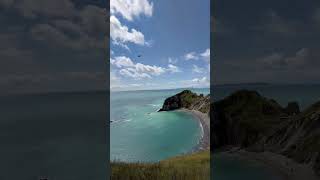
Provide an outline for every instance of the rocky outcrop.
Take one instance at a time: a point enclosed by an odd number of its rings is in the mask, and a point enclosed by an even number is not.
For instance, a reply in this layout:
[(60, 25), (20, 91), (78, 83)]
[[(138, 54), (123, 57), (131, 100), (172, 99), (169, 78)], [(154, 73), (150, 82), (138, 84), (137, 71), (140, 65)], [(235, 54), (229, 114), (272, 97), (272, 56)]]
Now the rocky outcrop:
[(290, 115), (295, 115), (300, 113), (300, 109), (298, 103), (296, 102), (289, 102), (286, 108), (285, 107), (285, 112)]
[(237, 146), (250, 151), (269, 151), (284, 155), (300, 163), (304, 163), (309, 164), (320, 175), (320, 101), (304, 111), (300, 112), (299, 105), (295, 102), (289, 103), (286, 108), (281, 107), (276, 101), (262, 97), (261, 95), (254, 91), (241, 90), (236, 92), (222, 100), (214, 103), (214, 116), (211, 120), (212, 131), (211, 136), (213, 148), (222, 148), (228, 146)]
[(283, 108), (273, 100), (266, 99), (256, 92), (254, 91), (241, 90), (236, 92), (222, 100), (214, 103), (214, 111), (215, 115), (214, 120), (212, 120), (212, 138), (217, 140), (213, 142), (213, 146), (217, 148), (227, 145), (234, 145), (243, 147), (247, 147), (251, 145), (264, 135), (281, 121), (281, 117), (284, 113)]
[(299, 114), (295, 116), (290, 117), (287, 121), (283, 122), (280, 126), (273, 131), (267, 136), (261, 140), (260, 144), (264, 144), (265, 148), (263, 149), (279, 153), (293, 159), (297, 162), (301, 163), (310, 164), (320, 176), (320, 101)]
[(209, 113), (210, 109), (210, 95), (205, 96), (202, 94), (198, 95), (189, 90), (185, 90), (177, 94), (166, 99), (162, 107), (159, 111), (168, 111), (184, 108), (191, 110), (195, 110), (199, 111), (203, 113)]

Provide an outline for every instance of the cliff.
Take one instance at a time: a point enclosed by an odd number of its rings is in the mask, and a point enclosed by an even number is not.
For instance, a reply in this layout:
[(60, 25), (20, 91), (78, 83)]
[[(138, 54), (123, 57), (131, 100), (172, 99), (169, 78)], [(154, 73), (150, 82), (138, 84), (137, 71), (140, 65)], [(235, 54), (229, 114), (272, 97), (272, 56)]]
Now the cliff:
[(202, 94), (198, 95), (189, 90), (185, 90), (177, 94), (166, 99), (162, 107), (159, 111), (168, 111), (184, 108), (191, 110), (195, 110), (200, 111), (200, 112), (209, 114), (210, 108), (210, 95), (205, 96)]
[(235, 146), (240, 147), (249, 151), (253, 151), (257, 152), (268, 151), (283, 155), (293, 159), (297, 162), (309, 164), (314, 169), (316, 173), (320, 174), (320, 101), (309, 108), (301, 112), (296, 102), (290, 102), (287, 107), (282, 107), (274, 100), (263, 97), (255, 91), (240, 90), (236, 92), (220, 101), (214, 102), (214, 116), (211, 122), (212, 131), (211, 136), (213, 147), (217, 149), (229, 146)]

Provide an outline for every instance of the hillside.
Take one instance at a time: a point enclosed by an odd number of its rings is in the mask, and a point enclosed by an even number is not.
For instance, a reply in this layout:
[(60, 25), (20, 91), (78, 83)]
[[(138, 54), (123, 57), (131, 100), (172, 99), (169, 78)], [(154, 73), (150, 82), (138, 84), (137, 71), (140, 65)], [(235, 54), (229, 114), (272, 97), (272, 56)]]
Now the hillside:
[(318, 175), (320, 175), (320, 102), (313, 105), (302, 112), (300, 112), (298, 104), (294, 102), (289, 103), (287, 107), (282, 107), (274, 100), (266, 98), (254, 91), (241, 90), (236, 92), (220, 101), (214, 102), (214, 116), (211, 124), (212, 132), (211, 136), (213, 145), (216, 150), (230, 146), (239, 147), (248, 151), (257, 152), (271, 152), (283, 155), (294, 160), (299, 163), (309, 164)]

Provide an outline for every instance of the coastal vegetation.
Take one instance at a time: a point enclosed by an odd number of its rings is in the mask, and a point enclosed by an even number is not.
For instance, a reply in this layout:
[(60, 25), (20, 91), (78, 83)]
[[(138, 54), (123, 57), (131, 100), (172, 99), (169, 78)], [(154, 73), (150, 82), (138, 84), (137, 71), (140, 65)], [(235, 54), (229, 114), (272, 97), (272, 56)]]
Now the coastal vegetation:
[(111, 177), (112, 180), (152, 180), (206, 180), (210, 179), (210, 153), (207, 149), (207, 151), (198, 152), (196, 153), (183, 155), (163, 160), (159, 162), (153, 163), (145, 163), (139, 162), (135, 163), (117, 162), (111, 162), (111, 168), (112, 172)]

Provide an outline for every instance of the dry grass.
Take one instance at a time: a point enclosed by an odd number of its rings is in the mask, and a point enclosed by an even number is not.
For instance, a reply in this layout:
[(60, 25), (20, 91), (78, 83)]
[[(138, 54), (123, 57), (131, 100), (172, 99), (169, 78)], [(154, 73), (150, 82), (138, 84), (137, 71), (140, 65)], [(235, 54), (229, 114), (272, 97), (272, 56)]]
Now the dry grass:
[(180, 156), (161, 161), (157, 163), (133, 163), (115, 162), (111, 163), (112, 175), (111, 179), (114, 180), (210, 180), (210, 151), (204, 151), (202, 152)]

